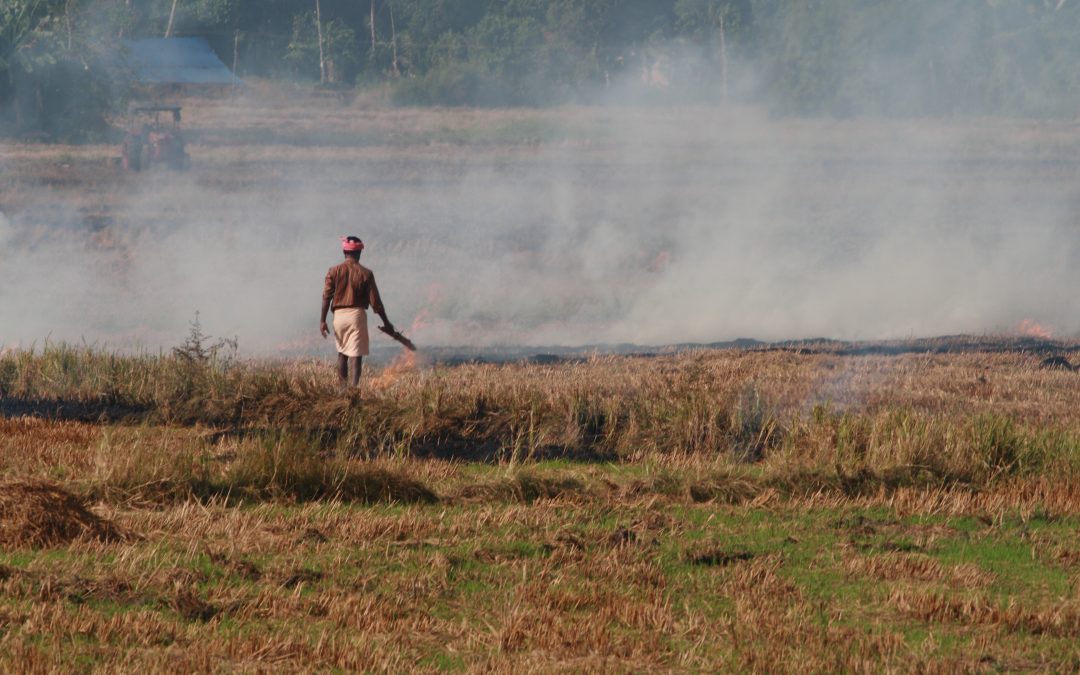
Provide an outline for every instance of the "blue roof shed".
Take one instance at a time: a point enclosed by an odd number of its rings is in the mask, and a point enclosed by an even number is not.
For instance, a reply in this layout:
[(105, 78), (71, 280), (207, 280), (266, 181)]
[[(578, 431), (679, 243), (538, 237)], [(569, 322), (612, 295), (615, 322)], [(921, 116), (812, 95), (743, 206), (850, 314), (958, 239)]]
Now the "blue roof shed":
[(179, 38), (151, 38), (125, 41), (123, 63), (131, 73), (134, 81), (142, 84), (165, 85), (231, 85), (239, 82), (233, 73), (218, 57), (204, 38), (194, 37)]

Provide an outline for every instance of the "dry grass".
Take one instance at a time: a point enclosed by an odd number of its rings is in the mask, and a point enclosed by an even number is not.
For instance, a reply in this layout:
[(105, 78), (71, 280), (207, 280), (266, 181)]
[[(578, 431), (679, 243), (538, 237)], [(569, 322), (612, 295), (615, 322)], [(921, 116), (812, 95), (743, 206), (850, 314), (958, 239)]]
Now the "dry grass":
[(56, 485), (37, 481), (6, 480), (0, 483), (0, 548), (47, 547), (65, 545), (79, 538), (95, 539), (106, 542), (124, 539), (128, 535), (108, 520), (102, 518), (89, 511), (76, 496)]
[(867, 556), (854, 556), (845, 560), (845, 567), (850, 573), (887, 581), (910, 580), (926, 582), (944, 582), (956, 588), (982, 587), (991, 584), (994, 579), (993, 575), (972, 564), (964, 564), (947, 567), (931, 557), (921, 554), (888, 553), (883, 555)]
[[(938, 499), (937, 509), (950, 513), (1042, 508), (1051, 513), (1075, 513), (1080, 431), (1080, 392), (1073, 373), (1037, 370), (1037, 357), (1018, 354), (874, 357), (847, 357), (771, 352), (702, 352), (655, 358), (603, 357), (558, 366), (482, 365), (405, 372), (362, 398), (338, 395), (330, 369), (299, 364), (177, 364), (172, 357), (123, 357), (62, 347), (0, 356), (0, 384), (6, 414), (61, 417), (56, 423), (25, 416), (1, 420), (4, 470), (43, 478), (78, 479), (89, 495), (113, 501), (232, 497), (414, 501), (455, 500), (533, 501), (544, 498), (596, 499), (661, 496), (694, 502), (767, 504), (771, 499), (854, 500), (919, 511)], [(518, 466), (545, 459), (641, 463), (657, 467), (660, 473), (615, 481), (550, 478), (517, 471), (513, 477), (434, 489), (426, 478), (411, 478), (412, 465), (383, 460), (431, 457)], [(977, 374), (995, 383), (996, 398), (985, 402), (956, 389), (955, 384)], [(126, 422), (112, 426), (66, 421), (63, 417)], [(888, 390), (891, 408), (879, 395)]]
[[(975, 578), (963, 565), (939, 565), (945, 576), (912, 571), (939, 568), (899, 562), (903, 575), (873, 576), (882, 583), (902, 584), (880, 599), (870, 590), (854, 605), (848, 596), (853, 582), (829, 583), (833, 571), (851, 570), (844, 558), (836, 569), (817, 553), (829, 547), (815, 510), (794, 504), (773, 515), (756, 507), (679, 506), (650, 501), (575, 503), (556, 498), (526, 503), (357, 508), (338, 502), (287, 507), (272, 502), (244, 508), (218, 503), (118, 509), (109, 514), (123, 526), (144, 533), (144, 540), (108, 544), (80, 539), (64, 557), (6, 559), (0, 587), (0, 613), (9, 629), (0, 665), (53, 669), (72, 657), (88, 658), (99, 668), (130, 670), (173, 668), (209, 673), (225, 662), (236, 668), (394, 670), (437, 667), (512, 670), (591, 669), (876, 670), (949, 670), (988, 657), (1009, 662), (1001, 651), (985, 651), (977, 641), (943, 653), (907, 636), (903, 617), (914, 617), (950, 632), (951, 626), (972, 624), (1019, 640), (1010, 659), (1044, 657), (1061, 669), (1069, 656), (1041, 640), (1071, 639), (1068, 612), (1052, 613), (1052, 600), (1034, 591), (1009, 621), (991, 621), (990, 603), (965, 624), (951, 613), (912, 609), (928, 591), (904, 590), (907, 582), (951, 584), (954, 578)], [(995, 589), (1000, 580), (984, 572), (970, 588)], [(1042, 637), (1018, 639), (1034, 626)]]
[(952, 622), (979, 625), (999, 625), (1010, 631), (1026, 631), (1036, 635), (1075, 638), (1080, 637), (1080, 609), (1075, 602), (1065, 602), (1055, 606), (1036, 609), (1025, 608), (1014, 602), (1002, 606), (982, 596), (960, 599), (936, 593), (898, 591), (889, 599), (900, 611), (930, 622)]
[[(262, 425), (334, 430), (340, 446), (365, 454), (451, 451), (455, 441), (506, 448), (524, 457), (562, 452), (607, 454), (630, 459), (662, 454), (751, 452), (755, 456), (784, 453), (788, 445), (801, 457), (842, 463), (854, 473), (864, 464), (879, 470), (905, 466), (980, 474), (1009, 473), (1074, 448), (1080, 423), (1080, 392), (1073, 373), (1038, 370), (1038, 356), (1018, 354), (875, 357), (844, 357), (773, 352), (716, 351), (655, 358), (601, 357), (561, 366), (487, 365), (415, 370), (368, 394), (363, 401), (338, 396), (330, 368), (252, 363), (223, 369), (211, 366), (185, 367), (168, 357), (135, 359), (55, 346), (37, 354), (17, 352), (0, 358), (0, 390), (7, 396), (9, 412), (54, 412), (49, 401), (68, 406), (59, 416), (95, 419), (103, 414), (126, 419), (248, 427)], [(995, 387), (992, 398), (971, 397), (961, 385), (981, 378)]]

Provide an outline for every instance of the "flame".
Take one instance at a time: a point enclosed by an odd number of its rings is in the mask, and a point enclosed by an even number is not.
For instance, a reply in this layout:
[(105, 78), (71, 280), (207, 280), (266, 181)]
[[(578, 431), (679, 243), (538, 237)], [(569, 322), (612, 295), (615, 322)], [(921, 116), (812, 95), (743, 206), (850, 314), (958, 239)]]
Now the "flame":
[(1023, 336), (1049, 339), (1053, 337), (1052, 332), (1047, 328), (1030, 319), (1024, 319), (1017, 325), (1017, 331)]
[[(414, 371), (417, 366), (417, 357), (416, 353), (402, 348), (401, 353), (385, 368), (376, 376), (372, 379), (369, 386), (375, 389), (384, 389), (392, 384), (405, 374)], [(430, 323), (429, 316), (431, 311), (426, 307), (421, 309), (412, 322), (407, 332), (408, 336), (412, 337)], [(429, 296), (433, 295), (438, 292), (438, 287), (433, 285), (432, 289), (429, 289)]]
[(385, 368), (376, 376), (371, 381), (369, 386), (375, 389), (384, 389), (392, 384), (403, 375), (414, 370), (416, 366), (416, 353), (406, 350), (402, 350), (402, 352)]

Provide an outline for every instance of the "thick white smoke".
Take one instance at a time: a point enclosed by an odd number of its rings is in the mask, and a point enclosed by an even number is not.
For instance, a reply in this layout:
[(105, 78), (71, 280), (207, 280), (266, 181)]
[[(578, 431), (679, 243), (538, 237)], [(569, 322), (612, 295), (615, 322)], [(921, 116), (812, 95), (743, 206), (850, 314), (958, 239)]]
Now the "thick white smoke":
[[(210, 334), (237, 337), (245, 354), (273, 354), (328, 349), (316, 335), (322, 274), (340, 258), (337, 236), (356, 233), (368, 243), (362, 262), (374, 269), (392, 319), (404, 329), (422, 315), (414, 337), (423, 344), (498, 345), (709, 342), (737, 338), (884, 338), (1007, 331), (1029, 318), (1064, 336), (1080, 334), (1080, 240), (1076, 206), (1080, 201), (1068, 149), (1077, 132), (1070, 125), (1001, 120), (811, 121), (772, 119), (753, 109), (599, 107), (533, 112), (371, 110), (323, 103), (318, 108), (242, 101), (195, 105), (186, 118), (197, 137), (190, 172), (118, 173), (90, 193), (75, 184), (52, 189), (23, 176), (31, 159), (8, 161), (2, 170), (22, 194), (0, 219), (0, 346), (53, 340), (82, 341), (118, 348), (161, 348), (181, 343), (196, 312)], [(91, 229), (86, 214), (95, 209), (109, 212), (108, 225)], [(505, 144), (500, 140), (532, 135), (537, 143)], [(76, 170), (97, 170), (88, 158)]]

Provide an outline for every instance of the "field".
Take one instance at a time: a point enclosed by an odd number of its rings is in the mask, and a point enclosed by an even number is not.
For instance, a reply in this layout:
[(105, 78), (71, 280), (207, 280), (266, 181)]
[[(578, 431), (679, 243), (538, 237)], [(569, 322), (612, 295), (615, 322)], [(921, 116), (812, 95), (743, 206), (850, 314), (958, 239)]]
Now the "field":
[[(923, 672), (1076, 671), (1080, 664), (1080, 372), (1040, 367), (1048, 356), (1078, 361), (1073, 224), (1065, 218), (1078, 193), (1080, 135), (1074, 125), (1000, 120), (777, 122), (741, 109), (394, 110), (375, 100), (342, 101), (255, 86), (243, 99), (184, 101), (193, 161), (189, 173), (123, 174), (113, 146), (5, 145), (0, 166), (0, 671), (552, 671)], [(340, 233), (362, 233), (393, 319), (423, 347), (416, 363), (378, 341), (359, 393), (340, 392), (329, 362), (331, 348), (315, 336), (315, 295)], [(239, 338), (238, 353), (188, 332), (195, 313), (208, 333)], [(754, 342), (822, 336), (889, 340)], [(696, 340), (714, 348), (654, 346)]]
[(3, 403), (0, 510), (0, 665), (6, 670), (69, 668), (136, 670), (476, 669), (909, 670), (1071, 670), (1080, 665), (1080, 391), (1075, 373), (1038, 369), (1038, 355), (1018, 353), (862, 357), (771, 351), (717, 350), (656, 357), (596, 357), (577, 364), (436, 367), (371, 381), (364, 397), (342, 397), (325, 366), (198, 363), (170, 357), (126, 358), (54, 347), (0, 359)]

